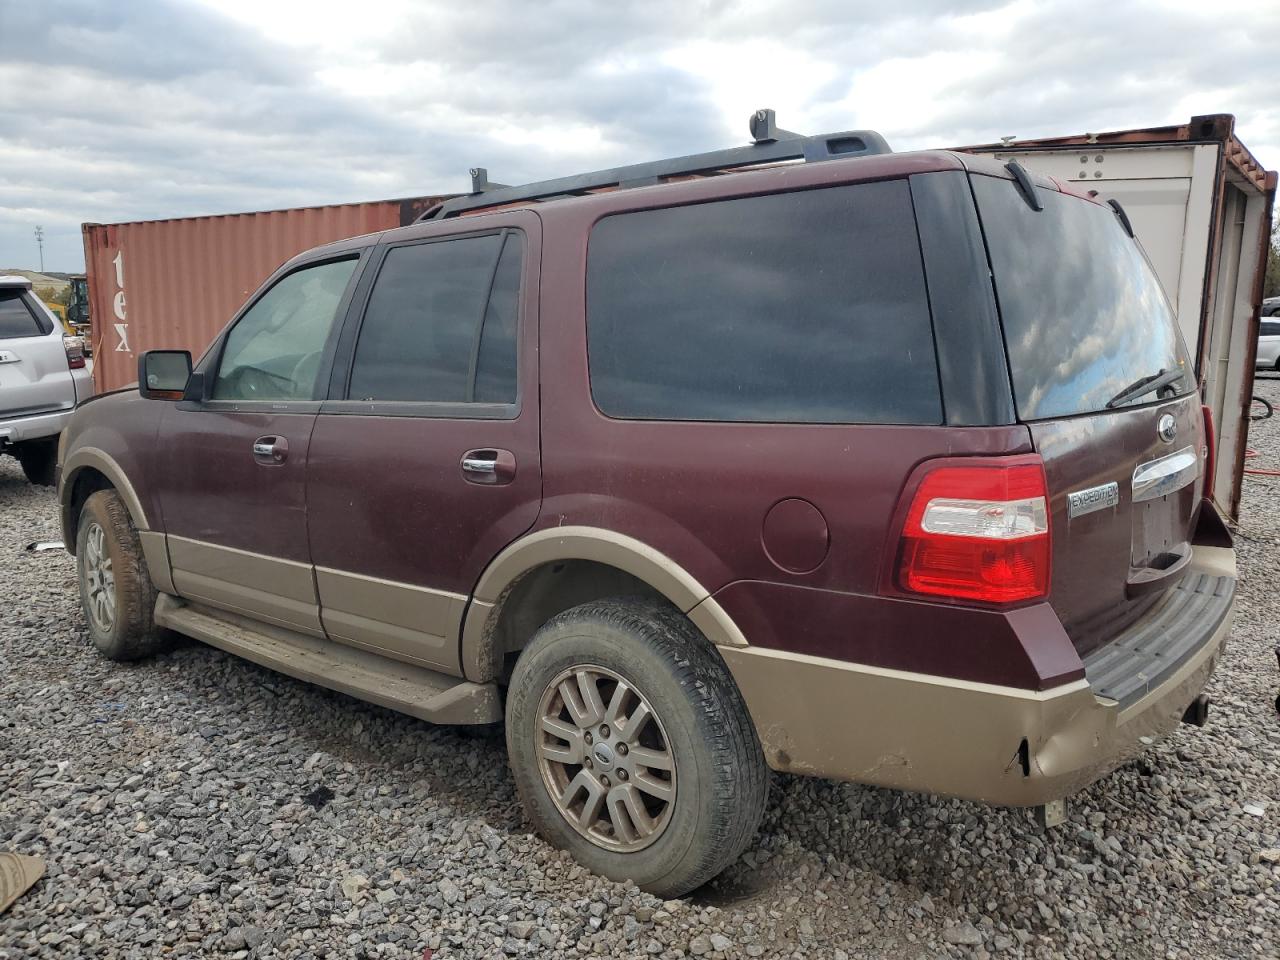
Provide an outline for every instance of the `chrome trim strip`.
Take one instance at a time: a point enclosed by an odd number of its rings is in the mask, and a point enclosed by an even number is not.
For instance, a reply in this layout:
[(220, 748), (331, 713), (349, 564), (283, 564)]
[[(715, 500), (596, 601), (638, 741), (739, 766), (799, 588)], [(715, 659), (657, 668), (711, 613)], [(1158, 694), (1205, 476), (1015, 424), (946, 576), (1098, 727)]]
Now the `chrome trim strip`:
[(1162, 497), (1178, 490), (1195, 480), (1199, 472), (1199, 460), (1192, 446), (1187, 446), (1167, 456), (1142, 464), (1135, 468), (1132, 479), (1133, 501), (1138, 502)]

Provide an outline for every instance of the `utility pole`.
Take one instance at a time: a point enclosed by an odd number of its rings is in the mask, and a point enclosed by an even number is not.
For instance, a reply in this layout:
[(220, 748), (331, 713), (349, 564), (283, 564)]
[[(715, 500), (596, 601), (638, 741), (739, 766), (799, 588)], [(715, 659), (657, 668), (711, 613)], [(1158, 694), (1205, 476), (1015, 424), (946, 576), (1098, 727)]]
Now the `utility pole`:
[(44, 273), (43, 254), (43, 246), (44, 232), (42, 226), (37, 225), (34, 231), (34, 235), (37, 241), (39, 250), (40, 272)]

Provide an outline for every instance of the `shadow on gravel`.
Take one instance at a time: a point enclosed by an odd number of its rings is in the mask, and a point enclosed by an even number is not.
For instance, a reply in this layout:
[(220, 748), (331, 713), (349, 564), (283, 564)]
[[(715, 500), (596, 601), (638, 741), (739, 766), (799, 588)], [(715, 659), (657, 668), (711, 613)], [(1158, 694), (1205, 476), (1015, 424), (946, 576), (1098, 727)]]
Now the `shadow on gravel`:
[[(501, 724), (472, 728), (435, 725), (262, 667), (177, 634), (178, 640), (164, 657), (179, 676), (185, 671), (203, 669), (196, 661), (221, 660), (220, 669), (236, 669), (241, 686), (229, 688), (223, 702), (233, 710), (244, 706), (243, 695), (263, 697), (274, 714), (268, 733), (285, 734), (300, 757), (320, 755), (370, 772), (386, 785), (407, 790), (425, 782), (431, 797), (454, 807), (460, 815), (483, 819), (499, 831), (520, 828), (519, 815), (495, 816), (495, 801), (504, 800), (497, 809), (515, 810), (514, 787), (506, 767), (506, 750)], [(487, 771), (486, 789), (477, 792), (474, 779), (458, 777), (459, 770), (434, 761), (442, 755), (473, 770)], [(340, 810), (360, 801), (340, 792), (323, 802)], [(216, 727), (204, 731), (209, 736), (219, 735)], [(316, 772), (317, 790), (325, 774)]]

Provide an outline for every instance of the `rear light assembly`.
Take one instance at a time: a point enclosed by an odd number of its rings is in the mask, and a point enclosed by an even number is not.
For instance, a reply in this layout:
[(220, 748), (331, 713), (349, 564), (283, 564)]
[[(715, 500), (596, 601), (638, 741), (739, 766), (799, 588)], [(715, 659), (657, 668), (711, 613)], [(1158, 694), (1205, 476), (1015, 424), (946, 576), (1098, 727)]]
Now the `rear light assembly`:
[(1205, 477), (1202, 489), (1202, 498), (1208, 500), (1213, 501), (1215, 478), (1216, 456), (1216, 441), (1212, 410), (1207, 404), (1201, 406), (1204, 423), (1204, 461)]
[(69, 369), (82, 369), (86, 367), (83, 337), (64, 336), (63, 341)]
[(968, 601), (1003, 604), (1041, 599), (1049, 594), (1051, 546), (1047, 488), (1042, 461), (1035, 454), (1009, 457), (946, 459), (927, 464), (904, 519), (898, 554), (897, 585), (904, 592)]

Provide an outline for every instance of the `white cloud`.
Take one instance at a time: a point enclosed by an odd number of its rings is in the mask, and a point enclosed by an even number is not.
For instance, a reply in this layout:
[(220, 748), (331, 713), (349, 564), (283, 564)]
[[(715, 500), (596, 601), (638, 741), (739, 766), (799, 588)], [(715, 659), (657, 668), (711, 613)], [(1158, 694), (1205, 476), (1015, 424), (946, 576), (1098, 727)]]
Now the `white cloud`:
[(748, 112), (772, 105), (783, 127), (808, 132), (872, 127), (903, 149), (1184, 122), (1194, 113), (1236, 112), (1241, 136), (1267, 167), (1280, 166), (1280, 114), (1273, 81), (1280, 6), (1252, 9), (1246, 25), (1196, 0), (1118, 4), (1097, 0), (922, 0), (894, 5), (877, 0), (701, 0), (600, 3), (590, 0), (475, 0), (465, 4), (429, 0), (204, 0), (200, 3), (0, 0), (0, 266), (31, 266), (35, 223), (45, 225), (49, 269), (80, 268), (80, 224), (465, 190), (467, 167), (484, 164), (497, 181), (514, 182), (745, 142)]

